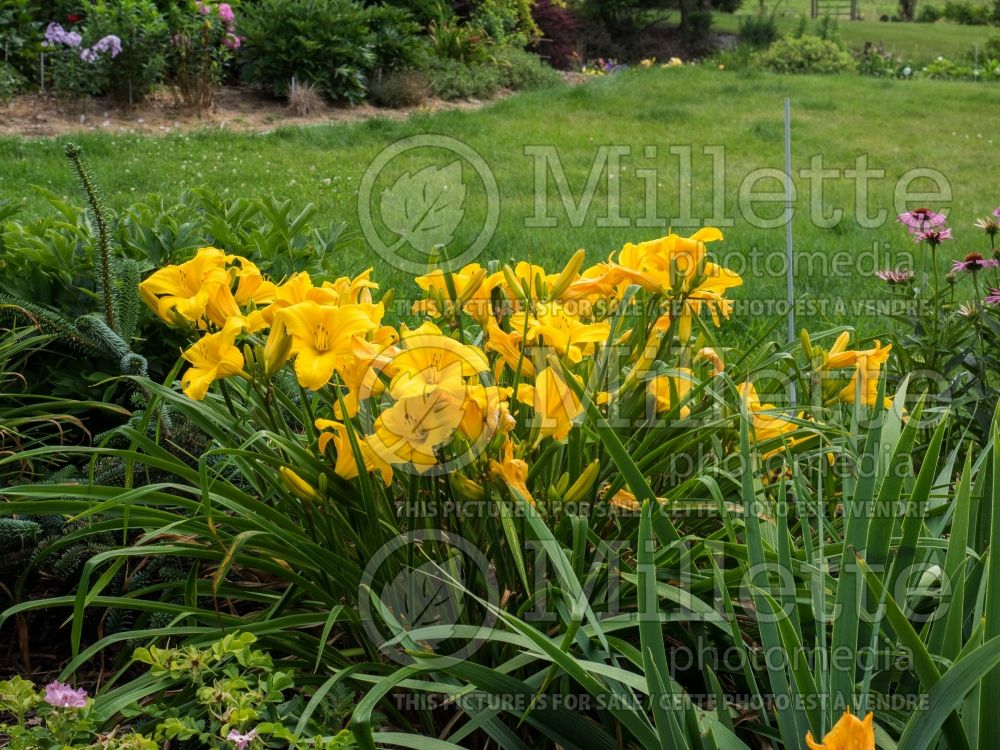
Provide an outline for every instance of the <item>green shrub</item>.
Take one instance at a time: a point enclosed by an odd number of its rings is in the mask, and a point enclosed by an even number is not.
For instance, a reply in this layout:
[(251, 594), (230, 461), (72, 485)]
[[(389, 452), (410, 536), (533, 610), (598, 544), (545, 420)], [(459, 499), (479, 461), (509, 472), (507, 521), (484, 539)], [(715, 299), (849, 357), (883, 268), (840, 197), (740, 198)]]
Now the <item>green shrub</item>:
[(779, 73), (810, 73), (829, 74), (856, 71), (857, 65), (853, 57), (833, 42), (814, 36), (803, 36), (799, 38), (781, 39), (761, 54), (760, 61), (763, 68)]
[(990, 25), (994, 13), (988, 5), (962, 1), (963, 0), (948, 0), (945, 4), (942, 12), (943, 18), (962, 25)]
[(500, 72), (502, 85), (513, 90), (529, 90), (559, 84), (562, 80), (559, 74), (536, 55), (517, 48), (508, 48), (497, 54), (497, 62)]
[(983, 56), (990, 59), (1000, 59), (1000, 33), (993, 33), (991, 35), (983, 46), (982, 51)]
[(115, 34), (121, 41), (121, 52), (113, 58), (107, 57), (103, 62), (107, 77), (107, 91), (118, 101), (130, 103), (141, 101), (162, 79), (166, 66), (166, 54), (169, 43), (169, 30), (165, 19), (152, 0), (96, 0), (85, 6), (87, 36), (96, 39)]
[(432, 94), (443, 99), (478, 98), (488, 98), (496, 94), (502, 86), (500, 71), (494, 66), (486, 64), (475, 64), (452, 59), (444, 59), (431, 62), (426, 71), (429, 85)]
[(246, 42), (241, 46), (242, 78), (248, 83), (261, 86), (274, 95), (285, 96), (292, 79), (316, 84), (327, 95), (334, 99), (359, 100), (365, 97), (368, 74), (373, 70), (405, 67), (416, 48), (413, 36), (417, 29), (405, 9), (390, 7), (365, 8), (350, 0), (261, 0), (255, 4), (244, 6), (241, 30)]
[(0, 104), (5, 104), (15, 95), (23, 90), (27, 83), (26, 79), (19, 73), (15, 67), (4, 61), (0, 61)]
[(922, 73), (927, 78), (944, 80), (955, 79), (973, 79), (973, 70), (971, 66), (950, 60), (939, 55), (936, 59), (923, 68)]
[(916, 19), (920, 23), (934, 23), (942, 17), (942, 12), (939, 7), (932, 5), (922, 5)]
[(742, 17), (739, 26), (739, 33), (742, 43), (756, 49), (762, 49), (768, 47), (777, 40), (779, 35), (774, 13), (766, 14), (760, 14)]
[(472, 98), (488, 98), (493, 96), (501, 89), (525, 90), (558, 84), (561, 80), (559, 74), (535, 55), (513, 47), (498, 51), (489, 63), (469, 63), (456, 60), (434, 60), (426, 70), (432, 95), (445, 99)]

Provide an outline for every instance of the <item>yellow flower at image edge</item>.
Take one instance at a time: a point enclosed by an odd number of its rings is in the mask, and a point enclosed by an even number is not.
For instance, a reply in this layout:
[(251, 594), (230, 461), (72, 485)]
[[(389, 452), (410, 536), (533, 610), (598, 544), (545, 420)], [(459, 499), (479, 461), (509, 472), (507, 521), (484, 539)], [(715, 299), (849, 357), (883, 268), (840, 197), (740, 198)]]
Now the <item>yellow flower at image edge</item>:
[(209, 387), (215, 380), (224, 378), (240, 373), (244, 365), (244, 358), (238, 347), (234, 345), (236, 338), (242, 330), (242, 319), (232, 319), (217, 333), (205, 335), (181, 355), (192, 365), (182, 376), (181, 384), (185, 394), (190, 398), (196, 400), (203, 400)]
[(873, 723), (873, 715), (870, 711), (863, 720), (856, 718), (848, 709), (828, 733), (824, 737), (822, 743), (815, 742), (811, 732), (807, 732), (805, 740), (809, 750), (875, 750), (875, 745)]

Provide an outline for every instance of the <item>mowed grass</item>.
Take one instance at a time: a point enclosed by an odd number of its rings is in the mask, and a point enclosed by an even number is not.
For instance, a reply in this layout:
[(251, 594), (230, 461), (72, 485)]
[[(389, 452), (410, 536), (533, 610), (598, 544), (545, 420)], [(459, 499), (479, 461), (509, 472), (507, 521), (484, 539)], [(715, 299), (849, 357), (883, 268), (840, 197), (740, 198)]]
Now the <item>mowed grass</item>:
[[(852, 21), (844, 17), (838, 19), (837, 27), (842, 40), (850, 49), (861, 49), (868, 43), (879, 46), (899, 57), (920, 63), (928, 62), (940, 55), (956, 60), (972, 57), (977, 46), (982, 60), (984, 46), (990, 36), (998, 33), (997, 27), (981, 26), (965, 26), (943, 21), (932, 24), (916, 23), (882, 22), (878, 20), (881, 14), (874, 5), (861, 3), (859, 7), (863, 20)], [(798, 30), (801, 17), (810, 15), (808, 0), (779, 5), (775, 19), (780, 33), (787, 35)], [(741, 16), (753, 12), (748, 6), (741, 14), (713, 14), (713, 28), (717, 31), (738, 34)], [(806, 29), (815, 29), (817, 21), (810, 19)], [(881, 9), (890, 14), (895, 11)]]
[[(715, 257), (743, 274), (734, 331), (755, 333), (779, 317), (786, 290), (784, 207), (781, 197), (750, 208), (779, 225), (763, 229), (740, 207), (740, 186), (757, 169), (783, 170), (783, 100), (791, 98), (794, 171), (819, 165), (828, 170), (855, 170), (859, 159), (884, 176), (870, 178), (862, 208), (870, 217), (882, 210), (884, 220), (872, 228), (859, 224), (856, 182), (849, 174), (824, 181), (822, 196), (809, 179), (797, 177), (793, 224), (796, 256), (795, 295), (803, 300), (797, 322), (814, 330), (841, 324), (855, 325), (866, 335), (878, 334), (891, 324), (877, 304), (886, 296), (873, 271), (909, 259), (916, 249), (893, 218), (898, 210), (924, 203), (949, 212), (956, 239), (939, 253), (942, 271), (953, 258), (983, 247), (983, 237), (972, 223), (1000, 203), (995, 164), (1000, 87), (932, 81), (899, 82), (855, 77), (793, 77), (687, 68), (631, 72), (582, 85), (521, 94), (478, 110), (422, 115), (403, 121), (377, 119), (360, 124), (277, 130), (263, 135), (239, 135), (216, 131), (154, 137), (85, 134), (78, 137), (114, 208), (120, 208), (153, 191), (176, 195), (183, 189), (203, 185), (231, 196), (269, 195), (319, 207), (319, 222), (346, 221), (351, 237), (337, 266), (349, 274), (374, 264), (379, 281), (398, 289), (402, 299), (415, 294), (411, 277), (371, 251), (359, 227), (358, 186), (367, 167), (384, 148), (408, 136), (430, 133), (453, 135), (480, 154), (495, 176), (501, 201), (498, 228), (478, 261), (526, 259), (555, 271), (581, 246), (594, 262), (627, 242), (656, 238), (672, 227), (684, 234), (709, 221), (722, 226), (727, 239), (711, 247)], [(75, 189), (61, 153), (66, 139), (44, 140), (0, 140), (0, 198), (24, 199), (27, 216), (52, 210), (28, 186), (39, 185), (75, 199)], [(552, 147), (559, 156), (573, 200), (579, 201), (601, 146), (628, 147), (617, 172), (597, 179), (593, 203), (577, 227), (568, 217), (550, 172), (544, 210), (556, 226), (531, 226), (538, 198), (535, 159), (524, 151), (531, 146)], [(485, 214), (486, 200), (475, 173), (466, 170), (466, 215), (450, 247), (467, 248), (480, 229), (476, 219)], [(952, 196), (923, 195), (903, 203), (899, 189), (937, 191), (926, 177), (900, 187), (900, 179), (913, 169), (937, 170)], [(607, 227), (608, 197), (620, 193), (620, 222)], [(818, 226), (814, 212), (829, 218), (836, 209), (844, 215), (831, 226)], [(776, 179), (762, 179), (756, 191), (781, 191)], [(691, 153), (690, 174), (678, 168), (683, 154)], [(719, 148), (715, 163), (704, 151)], [(690, 194), (690, 217), (682, 216)], [(649, 221), (653, 203), (658, 222)]]

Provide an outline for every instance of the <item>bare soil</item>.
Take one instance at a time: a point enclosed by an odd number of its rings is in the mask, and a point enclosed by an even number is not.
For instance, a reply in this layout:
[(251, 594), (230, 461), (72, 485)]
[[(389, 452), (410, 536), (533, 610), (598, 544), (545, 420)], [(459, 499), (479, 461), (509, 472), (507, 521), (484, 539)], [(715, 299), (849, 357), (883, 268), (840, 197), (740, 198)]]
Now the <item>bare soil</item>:
[[(379, 108), (369, 104), (350, 105), (321, 103), (316, 111), (305, 117), (295, 115), (283, 101), (243, 87), (230, 87), (221, 90), (212, 109), (201, 113), (179, 105), (169, 93), (158, 94), (128, 110), (100, 98), (66, 101), (38, 94), (16, 97), (6, 106), (0, 105), (0, 136), (46, 137), (86, 132), (161, 134), (199, 129), (223, 129), (235, 132), (263, 133), (280, 127), (313, 125), (336, 122), (355, 122), (376, 117), (402, 119), (414, 114), (450, 110), (476, 109), (489, 102), (475, 99), (454, 101), (430, 99), (415, 107), (400, 109)], [(508, 96), (512, 92), (501, 92), (494, 100)]]

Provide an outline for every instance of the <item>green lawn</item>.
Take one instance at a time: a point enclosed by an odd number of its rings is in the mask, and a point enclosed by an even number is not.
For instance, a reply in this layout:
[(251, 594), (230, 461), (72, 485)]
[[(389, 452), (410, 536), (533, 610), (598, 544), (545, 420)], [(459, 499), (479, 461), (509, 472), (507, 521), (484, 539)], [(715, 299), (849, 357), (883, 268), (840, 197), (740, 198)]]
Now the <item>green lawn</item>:
[[(380, 118), (361, 124), (278, 130), (264, 135), (237, 135), (215, 131), (153, 137), (85, 135), (79, 137), (115, 208), (156, 190), (175, 195), (182, 189), (203, 184), (232, 196), (266, 194), (318, 204), (323, 221), (347, 221), (354, 239), (343, 255), (343, 271), (352, 272), (377, 263), (377, 276), (406, 294), (413, 284), (369, 251), (359, 232), (358, 186), (367, 165), (389, 144), (408, 136), (429, 132), (454, 135), (480, 153), (495, 174), (501, 198), (499, 228), (480, 260), (523, 258), (555, 269), (580, 246), (596, 261), (628, 241), (657, 237), (667, 229), (634, 225), (646, 212), (646, 178), (636, 170), (658, 170), (658, 212), (684, 234), (694, 228), (677, 226), (683, 195), (691, 189), (691, 215), (700, 223), (713, 216), (713, 169), (704, 147), (725, 147), (725, 182), (716, 199), (723, 202), (726, 241), (712, 248), (745, 276), (738, 298), (759, 301), (758, 307), (742, 309), (740, 319), (754, 330), (774, 318), (771, 302), (785, 297), (785, 229), (753, 227), (739, 211), (739, 185), (753, 169), (783, 167), (783, 97), (792, 98), (794, 168), (808, 168), (811, 158), (822, 156), (824, 169), (851, 169), (859, 157), (867, 158), (868, 168), (885, 170), (885, 178), (870, 182), (869, 209), (895, 214), (893, 194), (898, 177), (915, 168), (937, 169), (949, 180), (953, 200), (917, 199), (950, 211), (957, 240), (942, 250), (941, 268), (953, 257), (982, 247), (982, 238), (972, 223), (1000, 203), (995, 164), (1000, 87), (949, 82), (876, 80), (859, 77), (790, 77), (689, 68), (633, 72), (576, 87), (521, 94), (477, 111), (454, 111), (397, 121)], [(794, 225), (797, 254), (807, 260), (796, 276), (796, 293), (818, 301), (799, 321), (813, 328), (846, 321), (874, 334), (888, 325), (884, 312), (846, 308), (837, 301), (881, 300), (883, 291), (870, 274), (915, 248), (893, 220), (874, 228), (862, 228), (855, 217), (855, 183), (844, 177), (826, 182), (823, 209), (842, 208), (845, 216), (833, 229), (814, 226), (809, 214), (814, 195), (808, 180), (799, 179)], [(548, 214), (558, 221), (552, 228), (525, 226), (535, 209), (534, 166), (525, 146), (555, 146), (577, 200), (600, 145), (622, 145), (632, 148), (612, 182), (620, 183), (622, 214), (633, 226), (600, 227), (608, 193), (602, 177), (592, 209), (580, 226), (572, 227), (549, 177)], [(27, 186), (38, 184), (70, 197), (76, 194), (61, 153), (64, 140), (30, 140), (0, 139), (0, 198), (25, 198), (27, 215), (49, 209)], [(481, 216), (486, 204), (474, 180), (468, 179), (467, 217)], [(670, 147), (692, 148), (691, 180), (678, 180), (678, 159)], [(480, 228), (463, 221), (454, 244), (468, 244)], [(768, 217), (781, 216), (784, 207), (773, 203), (757, 210)], [(777, 190), (775, 182), (763, 181), (757, 190)]]
[[(995, 27), (979, 26), (964, 26), (941, 21), (933, 24), (881, 22), (877, 20), (880, 14), (867, 12), (862, 5), (863, 20), (853, 21), (843, 18), (838, 20), (838, 28), (843, 42), (852, 49), (861, 48), (867, 43), (882, 45), (886, 50), (906, 59), (926, 62), (940, 55), (953, 59), (960, 59), (972, 53), (975, 46), (982, 48), (991, 35), (999, 33)], [(787, 6), (783, 4), (776, 15), (776, 21), (780, 32), (787, 35), (798, 28), (801, 16), (809, 14), (808, 1)], [(748, 9), (739, 15), (718, 13), (713, 16), (713, 28), (719, 32), (738, 33), (740, 16), (748, 13)], [(810, 26), (815, 27), (816, 21), (810, 21)]]

